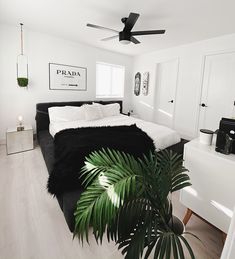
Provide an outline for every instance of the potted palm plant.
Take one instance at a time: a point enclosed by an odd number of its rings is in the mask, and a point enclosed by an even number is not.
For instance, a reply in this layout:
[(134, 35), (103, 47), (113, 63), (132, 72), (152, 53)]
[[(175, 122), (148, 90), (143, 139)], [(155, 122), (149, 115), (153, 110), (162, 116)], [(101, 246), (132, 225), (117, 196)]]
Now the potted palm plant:
[(146, 259), (152, 254), (154, 259), (161, 258), (176, 258), (185, 259), (185, 253), (183, 247), (185, 247), (192, 259), (195, 258), (193, 251), (185, 237), (185, 234), (191, 234), (184, 232), (184, 224), (172, 214), (173, 209), (170, 194), (190, 185), (189, 178), (187, 171), (182, 164), (182, 156), (166, 150), (157, 153), (151, 153), (141, 159), (126, 153), (107, 149), (91, 153), (86, 159), (81, 175), (84, 180), (85, 190), (78, 201), (75, 213), (75, 225), (74, 236), (77, 236), (79, 240), (83, 242), (85, 236), (88, 243), (88, 233), (90, 228), (92, 228), (96, 240), (102, 242), (103, 236), (106, 231), (108, 240), (114, 240), (119, 246), (126, 259), (136, 259), (144, 257)]

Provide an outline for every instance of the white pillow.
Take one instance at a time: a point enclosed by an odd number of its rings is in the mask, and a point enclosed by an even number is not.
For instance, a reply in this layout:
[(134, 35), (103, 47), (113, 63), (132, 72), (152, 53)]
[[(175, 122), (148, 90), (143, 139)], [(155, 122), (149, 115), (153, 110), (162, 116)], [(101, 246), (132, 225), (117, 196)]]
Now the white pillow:
[(99, 105), (95, 105), (91, 104), (93, 105), (83, 105), (84, 109), (85, 117), (85, 119), (89, 121), (94, 120), (102, 119), (104, 117), (100, 106)]
[(56, 106), (48, 108), (49, 118), (51, 123), (56, 122), (66, 122), (71, 121), (84, 120), (85, 118), (84, 111), (84, 107), (68, 106), (63, 106), (61, 107)]
[(109, 104), (103, 105), (98, 103), (94, 103), (94, 105), (100, 106), (104, 117), (107, 117), (120, 115), (120, 104), (118, 103)]

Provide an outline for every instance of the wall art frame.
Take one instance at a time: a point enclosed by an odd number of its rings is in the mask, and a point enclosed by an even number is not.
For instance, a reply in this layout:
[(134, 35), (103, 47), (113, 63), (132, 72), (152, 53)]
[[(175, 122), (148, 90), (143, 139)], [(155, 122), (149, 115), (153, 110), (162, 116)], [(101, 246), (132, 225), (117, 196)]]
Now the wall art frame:
[(49, 89), (52, 90), (62, 90), (83, 91), (87, 91), (87, 68), (78, 66), (69, 65), (54, 63), (49, 63)]
[(142, 94), (146, 96), (148, 95), (149, 87), (149, 72), (144, 72), (143, 75)]
[(142, 73), (138, 72), (135, 74), (135, 78), (134, 93), (137, 97), (138, 96), (140, 95), (141, 83), (141, 74)]

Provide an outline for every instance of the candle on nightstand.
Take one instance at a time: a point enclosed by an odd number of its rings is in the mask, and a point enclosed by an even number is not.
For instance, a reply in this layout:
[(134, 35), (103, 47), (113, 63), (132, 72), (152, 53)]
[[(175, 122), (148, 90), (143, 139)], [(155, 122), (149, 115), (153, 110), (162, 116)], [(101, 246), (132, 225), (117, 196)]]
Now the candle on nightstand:
[(22, 126), (23, 118), (23, 117), (24, 116), (20, 115), (18, 116), (19, 126), (17, 126), (17, 131), (21, 131), (24, 130), (24, 126)]
[(19, 124), (22, 125), (23, 117), (24, 116), (20, 115), (18, 117)]

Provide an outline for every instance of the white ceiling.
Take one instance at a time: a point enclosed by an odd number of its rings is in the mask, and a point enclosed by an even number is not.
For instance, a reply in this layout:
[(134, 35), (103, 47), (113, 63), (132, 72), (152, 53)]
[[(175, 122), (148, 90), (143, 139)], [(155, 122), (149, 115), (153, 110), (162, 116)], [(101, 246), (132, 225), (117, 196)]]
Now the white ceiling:
[[(29, 28), (36, 31), (48, 33), (54, 35), (70, 40), (77, 41), (113, 51), (131, 55), (136, 55), (156, 50), (193, 42), (235, 32), (235, 0), (129, 0), (36, 0), (0, 0), (0, 22), (17, 25), (22, 21), (25, 25), (25, 29)], [(114, 40), (107, 42), (101, 42), (100, 39), (114, 35), (111, 33), (86, 27), (86, 23), (92, 23), (122, 31), (123, 25), (120, 19), (129, 15), (130, 12), (136, 12), (141, 14), (133, 30), (166, 29), (166, 35), (159, 35), (139, 36), (137, 37), (142, 43), (137, 45), (132, 44), (123, 46), (118, 40)]]

